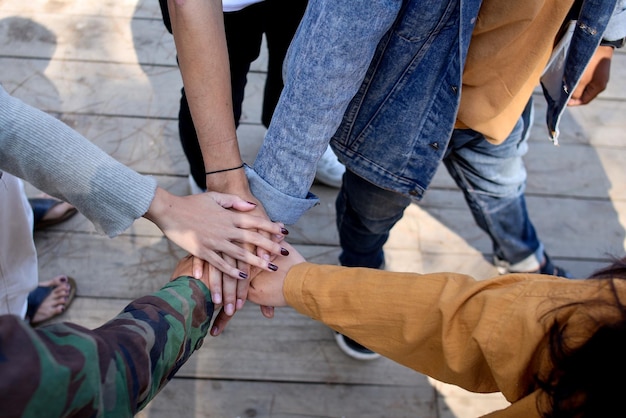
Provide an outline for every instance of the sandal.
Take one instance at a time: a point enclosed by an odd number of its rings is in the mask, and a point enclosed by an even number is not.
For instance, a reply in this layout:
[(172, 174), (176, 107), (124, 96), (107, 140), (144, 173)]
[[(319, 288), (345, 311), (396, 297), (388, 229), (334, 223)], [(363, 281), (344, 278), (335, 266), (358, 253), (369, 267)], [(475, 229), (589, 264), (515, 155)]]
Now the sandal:
[[(34, 230), (39, 230), (64, 222), (73, 216), (78, 212), (76, 208), (60, 200), (49, 198), (28, 198), (29, 202), (33, 210), (34, 220)], [(52, 209), (62, 204), (67, 204), (69, 207), (59, 215), (55, 217), (46, 219), (46, 215), (48, 215)]]
[(47, 318), (37, 321), (34, 320), (35, 316), (47, 298), (51, 296), (57, 285), (48, 285), (42, 284), (28, 294), (28, 303), (26, 315), (26, 319), (32, 326), (39, 325), (59, 315), (67, 310), (75, 297), (77, 288), (75, 280), (73, 278), (65, 276), (59, 276), (59, 280), (62, 281), (67, 280), (67, 284), (69, 285), (69, 293), (66, 300), (64, 300), (61, 312), (52, 314)]

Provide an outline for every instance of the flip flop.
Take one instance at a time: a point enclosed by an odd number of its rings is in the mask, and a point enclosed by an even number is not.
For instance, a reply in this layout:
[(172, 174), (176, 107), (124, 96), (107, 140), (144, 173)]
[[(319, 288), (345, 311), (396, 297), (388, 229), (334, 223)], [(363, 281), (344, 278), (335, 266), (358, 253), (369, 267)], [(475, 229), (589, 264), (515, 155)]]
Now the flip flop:
[[(56, 286), (38, 286), (36, 289), (29, 293), (26, 316), (26, 320), (33, 326), (41, 324), (59, 315), (54, 315), (46, 320), (35, 323), (32, 321), (37, 311), (46, 298), (50, 295)], [(70, 287), (68, 298), (63, 311), (64, 312), (68, 309), (76, 294), (77, 287), (74, 279), (66, 276)]]
[(73, 216), (78, 212), (76, 208), (73, 207), (69, 208), (58, 217), (49, 219), (44, 219), (45, 215), (53, 208), (65, 202), (60, 200), (51, 198), (28, 198), (29, 202), (33, 210), (34, 218), (34, 230), (39, 230), (64, 222)]

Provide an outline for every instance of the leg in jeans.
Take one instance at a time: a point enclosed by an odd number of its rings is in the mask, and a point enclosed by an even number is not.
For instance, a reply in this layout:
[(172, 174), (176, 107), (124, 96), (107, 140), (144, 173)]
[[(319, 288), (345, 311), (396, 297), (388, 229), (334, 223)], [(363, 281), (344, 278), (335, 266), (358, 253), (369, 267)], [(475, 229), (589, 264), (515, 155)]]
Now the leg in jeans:
[(401, 218), (405, 208), (410, 204), (410, 199), (397, 193), (382, 189), (354, 174), (347, 169), (343, 180), (343, 184), (336, 201), (337, 224), (342, 252), (339, 258), (341, 265), (352, 267), (360, 267), (381, 268), (384, 264), (383, 246), (388, 239), (390, 230)]
[(462, 190), (476, 222), (492, 239), (495, 258), (505, 262), (511, 271), (533, 271), (539, 269), (544, 257), (544, 249), (529, 218), (524, 197), (526, 174), (523, 158), (528, 149), (527, 138), (532, 118), (532, 100), (509, 137), (500, 145), (492, 145), (480, 134), (472, 130), (455, 130), (451, 139), (444, 162), (449, 172), (457, 184)]
[[(401, 217), (411, 200), (399, 194), (382, 189), (367, 181), (346, 169), (343, 179), (343, 183), (336, 200), (337, 224), (342, 252), (338, 258), (342, 266), (357, 267), (383, 268), (385, 263), (383, 250), (383, 246), (388, 239), (390, 230)], [(374, 360), (380, 356), (353, 340), (339, 333), (335, 333), (335, 339), (341, 350), (349, 356), (359, 360)]]

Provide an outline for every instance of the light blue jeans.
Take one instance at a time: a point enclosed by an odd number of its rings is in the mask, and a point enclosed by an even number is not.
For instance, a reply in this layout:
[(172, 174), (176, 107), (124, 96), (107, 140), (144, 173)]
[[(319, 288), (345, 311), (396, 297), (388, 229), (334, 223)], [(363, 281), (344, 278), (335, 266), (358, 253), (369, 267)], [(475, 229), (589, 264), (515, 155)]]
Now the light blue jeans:
[[(492, 145), (480, 134), (472, 130), (454, 130), (443, 160), (448, 171), (462, 191), (477, 224), (491, 238), (495, 257), (506, 264), (513, 270), (522, 263), (527, 271), (537, 269), (543, 260), (543, 247), (529, 218), (524, 197), (526, 178), (526, 170), (522, 159), (528, 150), (527, 137), (532, 121), (532, 102), (530, 102), (510, 136), (500, 145)], [(342, 265), (378, 268), (384, 264), (383, 246), (387, 240), (391, 229), (402, 216), (405, 208), (411, 203), (411, 199), (398, 193), (383, 189), (365, 180), (348, 170), (344, 176), (343, 185), (336, 200), (337, 224), (342, 252), (339, 259)]]

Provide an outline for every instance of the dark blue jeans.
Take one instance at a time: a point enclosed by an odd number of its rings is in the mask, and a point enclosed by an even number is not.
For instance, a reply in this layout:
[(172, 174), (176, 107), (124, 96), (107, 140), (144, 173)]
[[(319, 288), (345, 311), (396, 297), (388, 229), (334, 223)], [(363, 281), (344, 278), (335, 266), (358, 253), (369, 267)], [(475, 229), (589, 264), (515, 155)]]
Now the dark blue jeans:
[[(506, 264), (514, 271), (517, 264), (523, 263), (529, 271), (538, 268), (543, 259), (543, 247), (528, 216), (524, 195), (526, 180), (526, 171), (522, 158), (528, 150), (527, 135), (532, 122), (532, 102), (530, 102), (515, 128), (506, 141), (499, 145), (492, 145), (480, 134), (472, 130), (455, 130), (448, 145), (443, 163), (463, 193), (476, 222), (491, 237), (495, 257)], [(402, 216), (405, 209), (412, 201), (403, 195), (383, 189), (365, 180), (348, 170), (344, 176), (342, 187), (336, 201), (337, 224), (342, 252), (339, 260), (342, 265), (378, 268), (384, 263), (383, 246), (387, 240), (391, 229)]]

